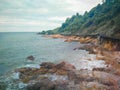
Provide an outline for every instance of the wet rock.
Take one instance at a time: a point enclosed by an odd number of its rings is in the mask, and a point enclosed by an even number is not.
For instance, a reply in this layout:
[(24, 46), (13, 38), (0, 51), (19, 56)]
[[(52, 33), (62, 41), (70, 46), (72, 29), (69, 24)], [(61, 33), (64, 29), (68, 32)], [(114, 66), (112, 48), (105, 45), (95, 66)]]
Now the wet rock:
[(28, 90), (69, 90), (67, 88), (68, 82), (66, 81), (58, 80), (52, 81), (47, 78), (43, 79), (41, 79), (41, 80), (36, 82), (32, 84), (33, 83), (29, 83), (29, 85), (25, 88)]
[(64, 62), (58, 63), (60, 64), (55, 65), (55, 68), (59, 69), (68, 70), (72, 70), (76, 69), (74, 65), (68, 63), (63, 61)]
[(60, 69), (65, 66), (66, 62), (65, 63), (64, 61), (60, 63), (55, 65), (55, 68)]
[(31, 55), (27, 57), (27, 59), (32, 61), (35, 60), (35, 57)]
[(28, 90), (55, 90), (55, 86), (53, 82), (52, 82), (48, 79), (44, 79), (40, 81), (33, 84), (29, 84), (26, 88)]
[(19, 72), (19, 77), (21, 80), (22, 81), (25, 83), (29, 82), (33, 77), (36, 77), (34, 76), (38, 74), (37, 70), (38, 71), (40, 69), (36, 68), (24, 67), (26, 68), (20, 68), (15, 70), (15, 72)]
[(0, 90), (6, 90), (7, 86), (4, 82), (0, 82)]
[(55, 68), (53, 68), (48, 71), (48, 72), (52, 74), (52, 73), (56, 73), (57, 71), (57, 69)]
[(73, 70), (76, 68), (74, 66), (66, 62), (62, 62), (58, 64), (54, 64), (49, 62), (42, 62), (44, 63), (40, 64), (41, 67), (39, 71), (40, 72), (44, 74), (47, 73), (56, 73), (58, 75), (67, 75), (67, 73), (69, 70)]
[(36, 68), (25, 67), (23, 68), (19, 68), (15, 70), (15, 72), (19, 72), (25, 74), (29, 74), (37, 71), (38, 70), (40, 69)]
[(69, 90), (67, 86), (68, 85), (56, 85), (55, 89), (53, 90)]
[(84, 50), (89, 51), (90, 54), (95, 54), (96, 52), (94, 50), (95, 47), (98, 47), (93, 44), (87, 44), (83, 46), (78, 48), (79, 49), (80, 49)]
[(105, 68), (93, 68), (93, 71), (105, 71)]
[(39, 79), (39, 75), (54, 74), (59, 75), (67, 75), (67, 74), (70, 70), (74, 70), (76, 68), (74, 66), (68, 63), (64, 62), (58, 63), (60, 64), (55, 64), (48, 62), (44, 62), (39, 65), (42, 67), (38, 68), (31, 68), (33, 67), (29, 68), (31, 67), (20, 68), (15, 70), (15, 72), (19, 72), (20, 73), (19, 76), (22, 82), (23, 81), (25, 83), (27, 83), (32, 80), (34, 79), (35, 81), (38, 77)]
[(42, 67), (37, 71), (36, 72), (36, 73), (41, 74), (47, 74), (48, 73), (48, 69), (43, 67)]
[(44, 62), (40, 64), (41, 67), (49, 69), (53, 68), (53, 67), (56, 65), (50, 62)]
[(64, 70), (60, 69), (59, 71), (59, 68), (56, 72), (57, 75), (67, 75), (68, 72)]

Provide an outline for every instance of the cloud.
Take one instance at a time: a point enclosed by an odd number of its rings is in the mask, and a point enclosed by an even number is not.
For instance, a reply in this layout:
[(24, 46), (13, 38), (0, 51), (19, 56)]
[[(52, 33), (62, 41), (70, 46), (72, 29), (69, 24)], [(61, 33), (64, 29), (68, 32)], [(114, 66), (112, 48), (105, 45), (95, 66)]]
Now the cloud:
[(4, 17), (0, 17), (0, 31), (5, 32), (12, 32), (10, 31), (19, 32), (21, 31), (22, 32), (27, 32), (25, 31), (32, 32), (37, 31), (37, 32), (41, 30), (49, 30), (53, 29), (57, 26), (60, 26), (60, 23), (55, 23), (54, 21), (50, 22), (52, 21), (47, 21), (47, 22), (43, 20), (43, 21), (32, 20), (22, 19), (18, 19), (18, 18), (16, 19), (14, 18), (15, 19), (11, 18), (7, 17), (9, 18)]
[(66, 20), (66, 17), (65, 16), (61, 17), (63, 16), (60, 17), (57, 16), (53, 17), (49, 17), (48, 20), (50, 21), (54, 21), (52, 22), (59, 21), (57, 22), (61, 21), (62, 22)]
[(16, 28), (21, 28), (20, 31), (23, 28), (22, 32), (23, 30), (24, 32), (24, 28), (28, 28), (31, 29), (28, 27), (33, 27), (35, 32), (36, 31), (37, 31), (53, 29), (60, 26), (62, 22), (64, 22), (67, 17), (71, 17), (73, 15), (77, 13), (75, 12), (81, 13), (79, 14), (84, 14), (85, 11), (89, 11), (92, 7), (96, 6), (97, 4), (101, 2), (101, 0), (11, 0), (1, 0), (0, 3), (0, 31), (4, 29), (4, 30), (9, 31), (8, 29), (11, 28), (11, 32), (13, 28), (14, 32), (15, 31), (19, 30)]
[(44, 21), (44, 20), (40, 22), (41, 21), (33, 20), (19, 19), (14, 19), (10, 18), (12, 19), (8, 18), (3, 18), (5, 19), (1, 18), (0, 19), (0, 25), (13, 26), (34, 26), (32, 27), (38, 26), (36, 27), (43, 26), (47, 25), (45, 26), (50, 25), (48, 24), (55, 26), (53, 25), (58, 25), (58, 23), (54, 23), (54, 20), (53, 22), (47, 21), (49, 22)]

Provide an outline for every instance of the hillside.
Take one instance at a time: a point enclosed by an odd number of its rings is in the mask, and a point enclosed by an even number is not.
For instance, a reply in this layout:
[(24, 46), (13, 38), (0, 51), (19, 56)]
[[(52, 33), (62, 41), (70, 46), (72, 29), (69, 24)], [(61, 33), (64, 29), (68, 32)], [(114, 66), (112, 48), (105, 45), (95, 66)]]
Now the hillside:
[(51, 30), (44, 32), (46, 31), (41, 32), (41, 34), (54, 34), (58, 33), (61, 34), (65, 34), (80, 35), (97, 34), (103, 34), (109, 36), (114, 36), (118, 38), (120, 38), (120, 26), (119, 28), (120, 24), (120, 0), (107, 0), (102, 3), (104, 4), (99, 4), (95, 7), (90, 10), (89, 12), (85, 12), (84, 15), (79, 15), (79, 13), (76, 13), (76, 15), (74, 15), (70, 18), (67, 18), (65, 22), (63, 23), (62, 23), (61, 27), (57, 28), (53, 30)]

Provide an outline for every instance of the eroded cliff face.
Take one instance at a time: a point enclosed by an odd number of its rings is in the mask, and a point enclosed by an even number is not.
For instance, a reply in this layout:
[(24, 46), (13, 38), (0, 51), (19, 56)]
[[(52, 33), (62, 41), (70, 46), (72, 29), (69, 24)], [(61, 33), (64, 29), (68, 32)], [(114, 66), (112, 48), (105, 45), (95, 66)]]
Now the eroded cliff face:
[(119, 43), (110, 41), (106, 41), (103, 43), (103, 47), (106, 49), (111, 50), (120, 51), (120, 43), (118, 42)]

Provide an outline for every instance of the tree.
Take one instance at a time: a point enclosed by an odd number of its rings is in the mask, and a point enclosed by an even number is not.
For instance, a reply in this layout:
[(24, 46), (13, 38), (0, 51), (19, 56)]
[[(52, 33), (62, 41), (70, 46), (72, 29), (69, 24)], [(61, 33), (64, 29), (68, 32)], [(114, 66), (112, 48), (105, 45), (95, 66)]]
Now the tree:
[(76, 13), (76, 16), (79, 16), (79, 13)]
[(105, 3), (105, 0), (102, 0), (102, 3)]

